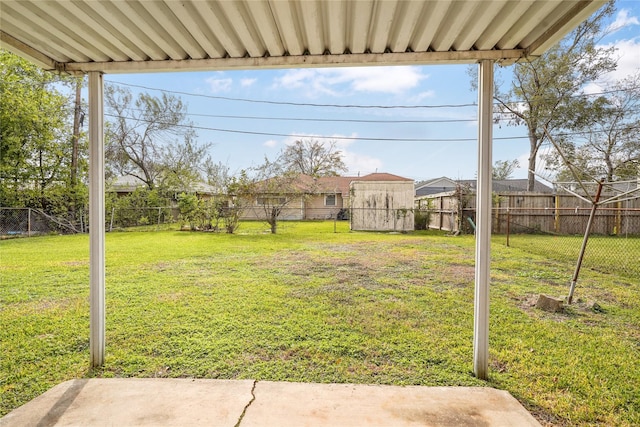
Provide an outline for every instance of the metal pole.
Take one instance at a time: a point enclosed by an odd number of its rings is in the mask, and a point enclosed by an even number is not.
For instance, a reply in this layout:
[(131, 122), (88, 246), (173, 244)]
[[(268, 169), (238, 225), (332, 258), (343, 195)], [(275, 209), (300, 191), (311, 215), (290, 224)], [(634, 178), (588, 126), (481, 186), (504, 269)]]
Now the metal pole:
[(555, 199), (555, 208), (554, 227), (554, 231), (557, 233), (561, 232), (560, 231), (560, 196), (556, 194)]
[(478, 112), (479, 122), (478, 145), (478, 167), (476, 204), (477, 208), (476, 226), (475, 275), (474, 322), (474, 374), (481, 379), (488, 379), (489, 333), (489, 302), (491, 223), (492, 205), (492, 143), (493, 107), (492, 103), (493, 95), (493, 61), (487, 60), (481, 60), (479, 66), (479, 103)]
[(595, 198), (592, 204), (592, 207), (588, 221), (581, 249), (579, 255), (575, 270), (570, 287), (569, 294), (567, 299), (567, 303), (570, 304), (572, 303), (573, 296), (577, 282), (581, 266), (589, 237), (600, 197), (603, 184), (603, 180), (601, 180), (598, 185), (598, 186)]
[(510, 248), (510, 210), (508, 206), (507, 208), (507, 215), (506, 234), (506, 246)]
[(98, 367), (103, 365), (105, 352), (105, 195), (104, 178), (105, 174), (103, 138), (104, 134), (103, 95), (103, 77), (101, 72), (89, 72), (89, 79), (89, 216), (90, 238), (90, 349), (91, 367)]
[(31, 208), (28, 208), (28, 237), (31, 237)]

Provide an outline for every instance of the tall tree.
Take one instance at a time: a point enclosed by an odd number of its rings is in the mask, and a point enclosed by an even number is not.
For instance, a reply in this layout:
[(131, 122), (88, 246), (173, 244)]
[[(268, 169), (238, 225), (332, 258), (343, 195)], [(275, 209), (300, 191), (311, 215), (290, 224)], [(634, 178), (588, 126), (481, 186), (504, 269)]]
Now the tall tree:
[[(228, 165), (221, 162), (214, 162), (212, 158), (208, 156), (203, 164), (205, 177), (207, 183), (221, 193), (231, 194), (229, 191), (229, 184), (235, 180), (232, 176)], [(246, 175), (245, 171), (240, 172), (240, 176)]]
[(301, 139), (295, 141), (295, 143), (286, 147), (282, 152), (278, 160), (286, 170), (304, 174), (315, 177), (324, 176), (337, 176), (342, 172), (346, 172), (347, 168), (343, 160), (343, 154), (337, 147), (337, 141), (322, 142), (314, 139)]
[(210, 159), (207, 153), (212, 144), (199, 144), (193, 140), (194, 135), (190, 133), (184, 136), (184, 141), (179, 144), (171, 144), (165, 147), (162, 154), (161, 163), (161, 169), (162, 171), (159, 182), (159, 187), (170, 189), (173, 191), (185, 192), (189, 193), (193, 190), (194, 185), (203, 181), (203, 176), (206, 171), (205, 167), (207, 159)]
[(546, 161), (558, 172), (558, 181), (604, 179), (609, 182), (637, 178), (639, 173), (640, 159), (640, 72), (607, 86), (602, 95), (591, 101), (585, 100), (582, 117), (575, 128), (571, 139), (563, 138), (560, 144), (565, 158), (573, 167), (573, 171), (566, 165), (562, 163), (556, 153), (547, 157)]
[(605, 20), (611, 16), (614, 11), (614, 2), (611, 1), (580, 25), (563, 40), (536, 59), (516, 63), (513, 67), (513, 74), (508, 89), (497, 85), (494, 97), (497, 102), (497, 110), (509, 125), (523, 125), (527, 126), (530, 149), (528, 164), (528, 190), (533, 192), (538, 152), (542, 144), (546, 141), (545, 128), (551, 133), (560, 132), (565, 129), (575, 120), (576, 103), (585, 86), (616, 68), (616, 61), (612, 58), (613, 48), (598, 46), (597, 42), (602, 37)]
[(75, 81), (74, 115), (73, 120), (73, 131), (71, 139), (71, 151), (70, 168), (69, 189), (70, 193), (69, 210), (70, 216), (75, 219), (77, 208), (81, 206), (84, 202), (83, 194), (84, 186), (79, 185), (80, 157), (82, 127), (84, 120), (84, 114), (82, 106), (82, 100), (81, 96), (83, 81), (83, 77), (78, 77)]
[(295, 202), (303, 201), (314, 190), (315, 180), (290, 169), (285, 168), (283, 164), (278, 161), (273, 162), (265, 157), (264, 163), (254, 168), (254, 177), (250, 184), (244, 187), (244, 198), (249, 199), (255, 211), (261, 211), (262, 215), (258, 214), (270, 225), (271, 233), (276, 234), (279, 219), (285, 208)]
[(63, 212), (67, 210), (64, 206), (65, 191), (70, 179), (71, 144), (69, 144), (71, 110), (66, 96), (61, 90), (68, 81), (65, 77), (44, 71), (27, 61), (6, 51), (0, 50), (0, 131), (0, 198), (4, 206), (26, 206), (39, 207), (49, 211)]
[(111, 174), (128, 175), (139, 178), (150, 190), (165, 183), (190, 182), (194, 180), (193, 173), (202, 169), (201, 164), (205, 159), (205, 153), (209, 146), (196, 143), (192, 124), (188, 121), (186, 105), (178, 97), (165, 93), (158, 98), (142, 92), (135, 100), (129, 90), (110, 85), (105, 88), (106, 117), (109, 117), (106, 134), (106, 157)]

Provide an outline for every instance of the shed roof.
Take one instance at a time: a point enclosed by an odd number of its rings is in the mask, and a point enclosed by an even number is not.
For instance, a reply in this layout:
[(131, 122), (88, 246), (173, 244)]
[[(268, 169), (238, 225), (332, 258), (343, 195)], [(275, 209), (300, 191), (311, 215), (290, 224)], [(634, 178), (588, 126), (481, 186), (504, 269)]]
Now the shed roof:
[(483, 59), (510, 61), (541, 54), (604, 4), (606, 0), (541, 0), (519, 1), (493, 0), (444, 0), (440, 1), (376, 0), (255, 0), (249, 1), (203, 0), (133, 0), (77, 1), (0, 0), (0, 46), (26, 57), (46, 69), (72, 72), (101, 71), (109, 73), (247, 68), (392, 64), (470, 63)]

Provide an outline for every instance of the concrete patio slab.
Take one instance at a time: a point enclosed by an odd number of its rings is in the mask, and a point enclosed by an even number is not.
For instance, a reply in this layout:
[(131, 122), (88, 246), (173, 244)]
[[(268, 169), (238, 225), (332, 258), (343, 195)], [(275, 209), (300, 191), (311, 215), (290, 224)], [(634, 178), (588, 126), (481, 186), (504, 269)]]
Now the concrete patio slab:
[(272, 382), (258, 382), (254, 391), (256, 398), (246, 412), (241, 425), (247, 427), (270, 426), (288, 427), (342, 426), (391, 426), (395, 427), (432, 426), (499, 426), (512, 427), (541, 426), (509, 392), (489, 388), (467, 387), (443, 387), (397, 386), (339, 384), (311, 384)]
[(224, 427), (234, 427), (247, 404), (253, 397), (251, 391), (255, 382), (251, 380), (237, 381), (223, 380), (180, 379), (81, 379), (68, 381), (60, 384), (0, 419), (0, 426), (133, 426), (195, 426), (212, 425)]
[(0, 427), (27, 426), (283, 426), (537, 426), (541, 426), (509, 393), (491, 388), (394, 386), (339, 384), (317, 384), (238, 380), (176, 379), (78, 379), (62, 383), (0, 419)]

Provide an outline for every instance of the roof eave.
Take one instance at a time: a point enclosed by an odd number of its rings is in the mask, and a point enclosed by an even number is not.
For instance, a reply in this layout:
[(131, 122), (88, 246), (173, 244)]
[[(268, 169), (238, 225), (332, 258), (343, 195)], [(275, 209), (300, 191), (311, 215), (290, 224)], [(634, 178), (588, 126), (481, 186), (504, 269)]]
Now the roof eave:
[(108, 73), (139, 73), (220, 70), (308, 67), (329, 67), (375, 65), (430, 65), (446, 63), (473, 63), (483, 60), (493, 60), (499, 62), (511, 62), (526, 57), (526, 50), (520, 49), (510, 49), (508, 50), (425, 52), (379, 53), (283, 56), (276, 56), (232, 58), (221, 58), (149, 61), (103, 62), (71, 63), (64, 64), (64, 71), (71, 72), (85, 72), (96, 71)]
[(51, 71), (61, 70), (63, 65), (55, 61), (46, 55), (4, 32), (0, 30), (0, 48), (5, 49), (30, 61), (44, 70)]
[(576, 3), (572, 9), (546, 31), (528, 47), (528, 56), (532, 57), (536, 57), (541, 55), (552, 46), (563, 38), (571, 31), (590, 16), (607, 3), (607, 0), (599, 0), (591, 1), (583, 0)]

